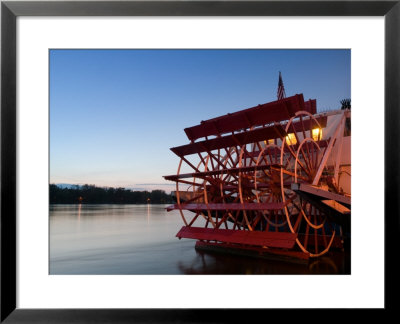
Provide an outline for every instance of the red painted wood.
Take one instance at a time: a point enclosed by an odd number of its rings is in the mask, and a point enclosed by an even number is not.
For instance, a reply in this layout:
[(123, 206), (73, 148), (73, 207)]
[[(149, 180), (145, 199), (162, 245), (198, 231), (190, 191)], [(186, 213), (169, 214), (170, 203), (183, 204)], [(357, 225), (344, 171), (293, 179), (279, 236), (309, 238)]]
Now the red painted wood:
[(282, 138), (286, 135), (282, 126), (278, 124), (273, 126), (265, 127), (239, 133), (197, 142), (184, 145), (177, 147), (171, 148), (171, 151), (180, 157), (193, 154), (227, 148), (244, 145), (245, 144), (253, 143), (269, 139)]
[(296, 234), (284, 232), (272, 232), (250, 231), (222, 229), (204, 228), (183, 226), (180, 231), (175, 235), (179, 238), (185, 238), (203, 240), (218, 241), (228, 243), (273, 247), (286, 248), (293, 248), (294, 244), (295, 244)]
[(302, 94), (298, 94), (278, 101), (267, 103), (233, 113), (200, 122), (202, 124), (191, 127), (185, 129), (188, 139), (194, 141), (200, 138), (208, 136), (219, 135), (256, 126), (262, 125), (289, 119), (291, 117), (299, 110), (304, 110), (304, 99)]
[(304, 110), (312, 114), (316, 114), (317, 112), (316, 103), (316, 99), (310, 99), (304, 103)]
[(207, 203), (209, 204), (201, 203), (190, 203), (186, 204), (184, 203), (180, 205), (176, 204), (167, 207), (167, 211), (180, 209), (187, 210), (195, 211), (216, 210), (214, 211), (224, 210), (222, 211), (228, 210), (235, 211), (240, 210), (244, 210), (248, 211), (253, 210), (259, 211), (266, 210), (280, 210), (285, 207), (285, 203)]
[(203, 178), (211, 176), (227, 174), (237, 174), (240, 172), (248, 172), (268, 169), (272, 167), (272, 166), (278, 168), (281, 166), (277, 165), (261, 165), (256, 167), (254, 166), (247, 167), (220, 169), (218, 170), (202, 172), (188, 173), (176, 175), (163, 176), (166, 180), (175, 181), (178, 179), (189, 178)]
[(321, 188), (321, 187), (311, 185), (307, 183), (303, 183), (299, 184), (293, 184), (291, 189), (301, 191), (315, 195), (321, 197), (337, 201), (346, 204), (351, 205), (351, 197), (346, 196), (332, 192), (329, 191)]
[[(260, 142), (271, 139), (279, 138), (283, 138), (287, 135), (281, 124), (274, 124), (276, 125), (254, 129), (235, 134), (192, 143), (172, 148), (170, 150), (180, 157), (205, 152), (210, 152), (214, 150), (227, 148), (241, 146), (247, 144)], [(316, 118), (322, 128), (326, 126), (327, 118), (326, 116), (322, 116)], [(304, 120), (303, 124), (305, 128), (313, 128), (309, 124), (311, 120)], [(300, 129), (300, 122), (293, 122), (295, 129)]]

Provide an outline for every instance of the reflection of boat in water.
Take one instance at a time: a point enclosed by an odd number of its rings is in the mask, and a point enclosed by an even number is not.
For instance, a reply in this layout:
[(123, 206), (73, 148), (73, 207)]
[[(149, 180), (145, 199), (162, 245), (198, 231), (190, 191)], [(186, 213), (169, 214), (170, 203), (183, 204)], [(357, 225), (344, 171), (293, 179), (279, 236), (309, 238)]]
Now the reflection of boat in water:
[(204, 121), (198, 125), (184, 129), (191, 143), (170, 149), (181, 158), (177, 174), (164, 177), (177, 183), (176, 202), (166, 210), (178, 209), (185, 224), (176, 236), (180, 238), (191, 238), (212, 244), (229, 245), (234, 248), (254, 247), (280, 251), (285, 254), (287, 250), (303, 253), (307, 257), (320, 257), (333, 248), (343, 249), (344, 234), (350, 234), (351, 192), (351, 131), (350, 127), (351, 113), (349, 107), (323, 113), (317, 113), (315, 100), (304, 101), (304, 96), (300, 94), (236, 112)]
[(262, 258), (256, 255), (246, 254), (241, 255), (237, 253), (226, 253), (226, 251), (220, 251), (202, 250), (196, 248), (196, 256), (188, 262), (179, 262), (178, 267), (181, 272), (185, 274), (197, 274), (201, 275), (208, 274), (299, 274), (350, 274), (350, 258), (346, 257), (343, 253), (332, 252), (319, 258), (309, 259), (309, 262), (300, 262), (294, 258), (288, 259), (282, 259), (276, 258), (266, 255)]

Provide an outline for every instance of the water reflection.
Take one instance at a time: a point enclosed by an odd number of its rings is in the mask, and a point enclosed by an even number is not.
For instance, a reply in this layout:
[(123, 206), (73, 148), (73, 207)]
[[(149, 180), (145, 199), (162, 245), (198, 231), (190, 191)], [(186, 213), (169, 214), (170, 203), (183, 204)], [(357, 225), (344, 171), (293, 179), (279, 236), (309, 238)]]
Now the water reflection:
[(344, 261), (341, 253), (310, 260), (306, 263), (302, 263), (262, 259), (242, 257), (235, 255), (226, 255), (214, 252), (196, 250), (196, 257), (192, 260), (190, 264), (179, 263), (178, 266), (181, 272), (185, 274), (251, 274), (255, 275), (260, 274), (340, 274), (346, 273)]
[(320, 274), (337, 274), (350, 273), (349, 260), (344, 257), (342, 253), (334, 254), (312, 261), (307, 264), (298, 264), (214, 253), (195, 250), (195, 240), (178, 240), (175, 236), (183, 224), (179, 212), (175, 211), (166, 213), (165, 209), (166, 205), (80, 205), (50, 205), (50, 255), (49, 270), (50, 274), (122, 274), (126, 275), (137, 274)]

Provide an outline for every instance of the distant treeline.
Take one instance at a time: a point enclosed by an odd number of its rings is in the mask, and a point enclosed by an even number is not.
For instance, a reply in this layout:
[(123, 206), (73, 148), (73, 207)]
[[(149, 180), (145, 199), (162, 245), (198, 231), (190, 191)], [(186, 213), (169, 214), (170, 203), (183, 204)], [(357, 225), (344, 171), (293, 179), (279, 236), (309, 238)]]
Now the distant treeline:
[(121, 188), (109, 188), (97, 187), (93, 185), (72, 186), (71, 188), (61, 188), (54, 184), (50, 184), (49, 196), (50, 204), (74, 204), (78, 203), (95, 204), (142, 204), (149, 203), (156, 204), (175, 203), (171, 195), (162, 190), (142, 191), (133, 191), (129, 189)]

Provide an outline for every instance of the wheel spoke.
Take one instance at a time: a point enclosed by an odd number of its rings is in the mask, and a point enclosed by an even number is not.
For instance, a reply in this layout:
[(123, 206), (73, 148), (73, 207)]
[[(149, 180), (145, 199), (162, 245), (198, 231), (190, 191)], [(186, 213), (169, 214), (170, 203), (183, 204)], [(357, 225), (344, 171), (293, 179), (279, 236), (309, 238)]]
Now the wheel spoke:
[[(293, 117), (286, 127), (286, 133), (293, 132), (296, 139), (297, 153), (296, 155), (291, 148), (296, 146), (290, 144), (285, 147), (285, 141), (282, 142), (281, 157), (281, 162), (282, 168), (281, 172), (282, 200), (288, 205), (284, 210), (286, 214), (286, 218), (291, 232), (298, 234), (296, 241), (298, 246), (303, 252), (307, 253), (312, 257), (323, 255), (328, 251), (333, 241), (334, 235), (334, 231), (327, 231), (325, 227), (328, 225), (327, 218), (316, 206), (306, 200), (302, 201), (296, 192), (292, 191), (290, 187), (286, 185), (294, 182), (309, 183), (311, 184), (321, 162), (320, 154), (325, 155), (327, 146), (322, 151), (318, 144), (312, 137), (312, 124), (319, 126), (318, 122), (310, 115), (298, 113), (299, 122), (294, 126)], [(305, 127), (305, 118), (311, 119), (308, 122), (309, 128)], [(300, 134), (303, 138), (300, 142)], [(320, 137), (317, 142), (321, 143)]]

